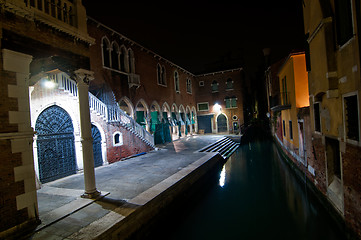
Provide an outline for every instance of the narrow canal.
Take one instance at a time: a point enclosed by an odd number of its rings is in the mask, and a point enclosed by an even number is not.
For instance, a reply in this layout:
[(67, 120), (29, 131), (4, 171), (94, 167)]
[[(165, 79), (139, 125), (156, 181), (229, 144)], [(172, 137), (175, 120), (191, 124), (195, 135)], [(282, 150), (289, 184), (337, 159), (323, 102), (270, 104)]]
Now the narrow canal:
[(166, 221), (154, 234), (159, 239), (244, 239), (318, 239), (338, 240), (346, 238), (325, 210), (306, 188), (304, 184), (298, 180), (287, 164), (280, 159), (276, 147), (271, 140), (262, 140), (243, 145), (231, 156), (225, 164), (218, 180), (208, 189), (200, 192), (194, 197), (194, 201), (184, 203), (184, 208), (169, 216)]

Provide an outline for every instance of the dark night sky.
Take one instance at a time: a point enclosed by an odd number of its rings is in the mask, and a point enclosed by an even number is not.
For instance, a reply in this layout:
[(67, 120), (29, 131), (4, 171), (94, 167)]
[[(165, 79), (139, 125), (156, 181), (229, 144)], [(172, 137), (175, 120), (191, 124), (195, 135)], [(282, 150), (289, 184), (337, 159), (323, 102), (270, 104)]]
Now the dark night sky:
[(274, 61), (287, 55), (292, 49), (303, 49), (303, 35), (302, 8), (301, 0), (277, 1), (268, 1), (262, 0), (229, 2), (225, 0), (216, 2), (199, 0), (187, 1), (149, 1), (145, 3), (133, 1), (106, 0), (98, 1), (85, 0), (84, 5), (87, 9), (87, 14), (124, 35), (193, 73), (198, 73), (216, 70), (220, 68), (227, 69), (242, 66), (249, 75), (253, 75), (257, 68), (261, 66), (263, 59), (262, 48), (267, 47), (271, 48), (271, 56)]

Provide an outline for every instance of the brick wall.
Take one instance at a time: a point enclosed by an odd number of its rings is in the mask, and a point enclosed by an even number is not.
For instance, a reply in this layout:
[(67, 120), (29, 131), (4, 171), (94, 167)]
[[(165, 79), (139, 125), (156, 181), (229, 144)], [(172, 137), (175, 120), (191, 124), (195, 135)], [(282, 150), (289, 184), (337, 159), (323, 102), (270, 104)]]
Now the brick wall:
[(0, 193), (1, 191), (0, 200), (0, 232), (24, 222), (28, 219), (28, 212), (26, 208), (19, 210), (17, 210), (16, 196), (20, 195), (25, 193), (24, 186), (24, 181), (15, 182), (14, 168), (22, 165), (21, 157), (21, 153), (12, 154), (11, 149), (11, 144), (10, 140), (0, 140), (0, 149), (1, 153), (0, 160), (1, 161), (0, 168)]
[[(16, 80), (15, 76), (16, 74), (11, 72), (5, 71), (1, 71), (0, 69), (0, 77), (3, 88), (2, 86), (0, 89), (0, 133), (13, 132), (17, 132), (18, 128), (16, 124), (10, 124), (9, 121), (9, 111), (17, 111), (18, 109), (18, 103), (16, 98), (9, 98), (8, 95), (8, 89), (7, 85), (16, 85)], [(1, 57), (1, 52), (0, 55)]]
[[(122, 127), (116, 124), (108, 124), (107, 145), (107, 158), (109, 163), (115, 162), (132, 155), (144, 152), (148, 152), (153, 149), (153, 148), (144, 143), (141, 139), (129, 131)], [(113, 133), (117, 131), (122, 132), (123, 141), (123, 145), (119, 146), (113, 146)]]
[[(16, 206), (16, 196), (25, 192), (23, 182), (15, 182), (14, 172), (14, 168), (21, 165), (21, 153), (12, 154), (11, 149), (11, 144), (10, 140), (0, 140), (0, 150), (2, 154), (0, 156), (0, 193), (1, 191), (0, 200), (0, 231), (3, 231), (17, 224), (17, 222), (24, 222), (27, 218), (27, 211), (22, 211), (19, 213)], [(17, 130), (17, 124), (9, 124), (9, 111), (15, 111), (18, 109), (17, 104), (17, 99), (8, 97), (8, 90), (7, 85), (9, 84), (16, 85), (15, 73), (11, 73), (6, 71), (0, 71), (0, 78), (3, 85), (0, 89), (0, 131), (1, 133), (16, 132)], [(16, 216), (16, 218), (12, 218), (12, 216)]]
[[(240, 125), (244, 124), (243, 105), (243, 80), (241, 75), (241, 71), (237, 71), (220, 73), (203, 75), (196, 77), (196, 82), (194, 87), (196, 92), (196, 103), (208, 102), (209, 106), (209, 111), (204, 111), (198, 112), (198, 115), (211, 114), (216, 114), (213, 108), (214, 104), (217, 103), (222, 106), (222, 111), (227, 117), (230, 131), (232, 128), (233, 116), (238, 116), (236, 121)], [(232, 108), (226, 109), (226, 103), (224, 99), (227, 97), (233, 97), (234, 95), (237, 99), (237, 108)], [(233, 90), (226, 90), (226, 82), (230, 77), (233, 81)], [(218, 86), (218, 92), (212, 93), (211, 85), (213, 81), (217, 81), (219, 85)], [(204, 81), (204, 86), (199, 86), (200, 81)], [(215, 118), (213, 125), (215, 129), (212, 130), (216, 132)]]
[[(113, 163), (130, 156), (136, 154), (143, 152), (148, 152), (154, 149), (148, 145), (137, 136), (119, 124), (117, 123), (106, 123), (100, 116), (93, 112), (91, 114), (91, 119), (92, 123), (97, 122), (97, 127), (101, 128), (99, 130), (104, 133), (105, 136), (106, 152), (105, 156), (108, 163)], [(113, 136), (115, 132), (121, 132), (123, 140), (123, 145), (119, 146), (113, 146)]]
[[(165, 102), (171, 107), (174, 103), (178, 106), (183, 105), (185, 109), (188, 105), (191, 108), (196, 107), (195, 100), (195, 84), (194, 76), (190, 73), (185, 71), (173, 64), (158, 56), (146, 49), (123, 38), (116, 33), (115, 34), (110, 30), (103, 27), (89, 20), (88, 23), (88, 31), (90, 36), (96, 39), (96, 44), (90, 47), (91, 63), (90, 61), (91, 69), (95, 74), (95, 79), (91, 84), (92, 89), (100, 88), (105, 83), (111, 86), (118, 102), (124, 96), (128, 97), (135, 108), (139, 100), (143, 100), (150, 108), (154, 100), (161, 108)], [(135, 62), (135, 73), (140, 76), (140, 87), (136, 89), (129, 89), (125, 75), (105, 68), (103, 68), (102, 57), (101, 40), (105, 35), (111, 42), (115, 41), (119, 46), (124, 45), (126, 49), (131, 48), (134, 54)], [(166, 68), (166, 86), (159, 85), (157, 82), (157, 65), (158, 63)], [(178, 71), (180, 83), (180, 92), (176, 94), (174, 83), (174, 71)], [(186, 88), (186, 79), (191, 78), (193, 87), (191, 94), (187, 93)]]
[(351, 144), (346, 143), (346, 152), (342, 153), (342, 157), (343, 165), (342, 164), (343, 172), (344, 194), (344, 209), (345, 219), (347, 223), (351, 228), (355, 230), (358, 235), (361, 236), (361, 148)]

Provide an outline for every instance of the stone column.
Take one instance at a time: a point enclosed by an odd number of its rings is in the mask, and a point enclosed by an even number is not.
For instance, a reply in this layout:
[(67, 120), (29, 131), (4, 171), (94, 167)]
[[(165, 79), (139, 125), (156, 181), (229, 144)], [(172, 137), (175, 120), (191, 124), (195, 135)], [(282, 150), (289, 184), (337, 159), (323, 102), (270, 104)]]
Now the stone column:
[(89, 87), (89, 83), (93, 78), (93, 72), (83, 69), (79, 69), (74, 72), (76, 76), (77, 85), (78, 89), (79, 109), (80, 119), (80, 126), (81, 138), (83, 161), (84, 178), (85, 188), (85, 192), (81, 197), (88, 198), (95, 198), (100, 195), (100, 192), (96, 190), (95, 173), (94, 168), (93, 145), (92, 143), (93, 141), (91, 133), (90, 106), (89, 108), (89, 97), (88, 93)]

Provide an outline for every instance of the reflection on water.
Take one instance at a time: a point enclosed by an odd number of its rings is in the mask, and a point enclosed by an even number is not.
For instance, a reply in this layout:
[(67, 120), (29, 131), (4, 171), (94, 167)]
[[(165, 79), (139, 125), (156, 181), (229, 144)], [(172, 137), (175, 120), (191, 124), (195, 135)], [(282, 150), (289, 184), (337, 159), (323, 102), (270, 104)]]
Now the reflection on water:
[(219, 185), (219, 186), (223, 187), (225, 184), (226, 170), (226, 169), (225, 165), (224, 165), (220, 174)]
[(343, 235), (332, 221), (324, 210), (307, 190), (305, 186), (298, 181), (285, 163), (280, 160), (276, 149), (273, 143), (269, 141), (255, 142), (240, 147), (225, 164), (220, 174), (219, 183), (214, 185), (212, 189), (203, 193), (199, 193), (202, 198), (186, 211), (190, 211), (181, 221), (175, 225), (167, 239), (318, 239), (344, 239)]

